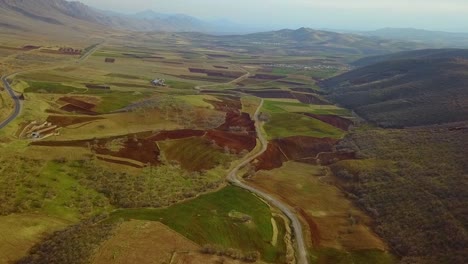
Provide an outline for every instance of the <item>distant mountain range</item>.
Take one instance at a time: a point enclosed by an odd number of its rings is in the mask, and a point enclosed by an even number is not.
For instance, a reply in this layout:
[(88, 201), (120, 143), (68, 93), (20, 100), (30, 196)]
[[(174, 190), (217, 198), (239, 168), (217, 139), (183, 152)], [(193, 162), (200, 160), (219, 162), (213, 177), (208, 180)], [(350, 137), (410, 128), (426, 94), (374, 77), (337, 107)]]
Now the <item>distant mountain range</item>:
[(35, 31), (44, 31), (48, 29), (51, 31), (57, 31), (60, 27), (77, 32), (92, 28), (93, 30), (101, 30), (108, 28), (119, 30), (144, 31), (192, 32), (218, 33), (222, 34), (231, 33), (237, 33), (241, 31), (250, 31), (247, 28), (225, 20), (221, 21), (207, 22), (187, 15), (179, 14), (163, 14), (148, 10), (132, 15), (128, 15), (105, 11), (95, 9), (79, 2), (70, 2), (62, 0), (0, 0), (0, 29)]
[[(425, 32), (418, 35), (401, 30), (383, 30), (358, 34), (340, 33), (303, 28), (296, 30), (287, 29), (276, 31), (243, 35), (233, 35), (242, 32), (247, 32), (253, 30), (225, 20), (205, 21), (182, 14), (164, 14), (149, 10), (129, 15), (95, 9), (79, 2), (70, 2), (62, 0), (0, 0), (0, 33), (13, 34), (34, 34), (45, 39), (54, 36), (58, 39), (71, 38), (78, 40), (86, 38), (101, 38), (122, 31), (155, 32), (197, 32), (208, 34), (224, 35), (224, 37), (203, 35), (203, 38), (223, 42), (227, 45), (231, 41), (266, 48), (277, 45), (281, 45), (285, 55), (296, 55), (316, 53), (329, 53), (346, 54), (359, 56), (370, 55), (377, 55), (392, 52), (429, 48), (442, 45), (429, 41), (430, 37), (436, 33)], [(464, 43), (463, 36), (448, 33), (453, 39), (458, 38), (458, 43)], [(416, 39), (409, 36), (421, 36)], [(443, 38), (443, 33), (438, 33)]]
[(379, 30), (364, 32), (359, 33), (365, 36), (372, 36), (384, 38), (389, 39), (393, 39), (412, 42), (416, 42), (429, 44), (434, 47), (445, 47), (464, 48), (468, 48), (468, 33), (454, 33), (438, 31), (431, 31), (418, 29), (408, 28), (385, 28)]
[(406, 127), (439, 124), (453, 122), (468, 121), (468, 49), (437, 49), (412, 51), (361, 59), (355, 62), (359, 68), (322, 82), (323, 87), (330, 92), (330, 98), (346, 107), (354, 110), (360, 115), (368, 120), (384, 127)]

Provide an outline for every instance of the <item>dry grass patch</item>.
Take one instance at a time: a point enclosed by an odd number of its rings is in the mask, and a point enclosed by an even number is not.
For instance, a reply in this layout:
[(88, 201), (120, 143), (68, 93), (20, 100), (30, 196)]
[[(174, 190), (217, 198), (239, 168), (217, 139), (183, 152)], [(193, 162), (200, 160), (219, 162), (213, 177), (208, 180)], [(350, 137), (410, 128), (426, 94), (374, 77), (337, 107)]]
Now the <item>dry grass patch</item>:
[(98, 250), (92, 262), (94, 264), (125, 263), (153, 264), (160, 263), (170, 263), (173, 253), (180, 252), (195, 252), (200, 250), (200, 246), (181, 235), (159, 222), (133, 220), (122, 223), (115, 233), (112, 238), (103, 243)]
[(29, 249), (43, 238), (45, 234), (54, 232), (63, 228), (69, 223), (65, 221), (55, 218), (42, 215), (32, 214), (15, 214), (7, 216), (0, 216), (0, 263), (12, 263), (25, 256)]
[(293, 162), (287, 162), (281, 168), (270, 171), (259, 171), (251, 181), (253, 184), (274, 194), (282, 199), (290, 205), (299, 209), (304, 221), (308, 223), (309, 239), (309, 244), (317, 248), (333, 248), (341, 250), (353, 250), (372, 249), (385, 250), (387, 246), (367, 227), (370, 223), (369, 217), (353, 206), (336, 187), (325, 182), (326, 178), (327, 170), (323, 167)]

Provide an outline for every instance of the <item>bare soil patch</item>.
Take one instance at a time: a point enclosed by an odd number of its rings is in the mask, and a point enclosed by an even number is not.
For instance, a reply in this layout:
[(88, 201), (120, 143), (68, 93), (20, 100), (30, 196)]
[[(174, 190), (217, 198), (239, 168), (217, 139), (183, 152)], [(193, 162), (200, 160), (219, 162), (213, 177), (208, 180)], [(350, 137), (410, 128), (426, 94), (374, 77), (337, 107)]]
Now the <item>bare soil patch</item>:
[(92, 264), (123, 263), (137, 263), (141, 264), (170, 263), (174, 253), (178, 252), (183, 253), (196, 252), (200, 250), (200, 246), (191, 241), (159, 222), (142, 221), (133, 220), (122, 223), (116, 231), (114, 236), (102, 244), (95, 255)]
[(294, 98), (295, 98), (301, 102), (302, 103), (308, 104), (325, 105), (329, 105), (330, 103), (326, 101), (321, 99), (315, 95), (314, 94), (306, 93), (299, 93), (293, 92), (292, 94)]
[(350, 120), (339, 116), (331, 115), (319, 115), (311, 113), (301, 113), (305, 115), (319, 120), (341, 129), (345, 131), (348, 131), (350, 127), (353, 123), (354, 122)]
[(266, 151), (259, 157), (255, 160), (253, 166), (254, 164), (256, 171), (263, 170), (270, 170), (281, 167), (283, 163), (287, 161), (288, 160), (286, 156), (282, 153), (280, 148), (275, 144), (271, 143), (269, 143)]
[(62, 97), (57, 101), (59, 102), (63, 102), (79, 107), (83, 109), (90, 110), (94, 108), (95, 106), (95, 104), (89, 103), (73, 97)]
[(59, 108), (61, 109), (61, 110), (72, 113), (88, 115), (98, 115), (98, 113), (81, 107), (71, 104), (67, 104)]
[(229, 148), (230, 150), (234, 150), (238, 153), (244, 150), (250, 151), (254, 149), (256, 145), (256, 137), (251, 135), (247, 134), (234, 133), (216, 130), (210, 130), (206, 133), (206, 137), (210, 140), (215, 141), (217, 145), (223, 148)]

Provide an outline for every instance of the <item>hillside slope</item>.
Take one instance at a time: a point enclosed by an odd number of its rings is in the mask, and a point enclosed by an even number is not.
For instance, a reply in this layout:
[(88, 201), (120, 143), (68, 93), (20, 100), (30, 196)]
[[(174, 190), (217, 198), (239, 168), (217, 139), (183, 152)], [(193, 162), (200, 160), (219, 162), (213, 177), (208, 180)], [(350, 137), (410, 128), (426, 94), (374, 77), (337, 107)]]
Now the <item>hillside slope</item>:
[(376, 37), (368, 37), (350, 34), (343, 34), (334, 32), (317, 30), (306, 28), (302, 28), (295, 30), (286, 29), (277, 31), (250, 34), (242, 36), (231, 36), (227, 39), (241, 43), (255, 43), (259, 45), (267, 46), (286, 47), (297, 55), (314, 53), (329, 54), (347, 54), (359, 56), (366, 55), (377, 55), (408, 50), (412, 50), (425, 47), (425, 45), (415, 43), (380, 39)]
[(457, 33), (438, 31), (432, 31), (419, 29), (409, 28), (384, 28), (379, 30), (364, 32), (360, 33), (367, 36), (373, 36), (390, 39), (396, 39), (404, 41), (411, 41), (429, 43), (438, 48), (453, 47), (468, 48), (468, 33)]
[(353, 110), (358, 114), (369, 121), (384, 127), (406, 127), (464, 121), (468, 120), (468, 50), (425, 50), (361, 60), (356, 63), (365, 65), (372, 61), (381, 61), (376, 63), (356, 69), (336, 77), (323, 81), (322, 86), (330, 93), (329, 98)]
[(21, 0), (0, 0), (0, 30), (4, 32), (19, 33), (27, 33), (46, 34), (51, 35), (64, 33), (71, 36), (85, 32), (87, 33), (106, 32), (111, 28), (117, 30), (148, 31), (169, 31), (173, 32), (190, 31), (205, 31), (209, 30), (209, 25), (200, 20), (189, 16), (181, 15), (170, 15), (164, 16), (142, 17), (121, 15), (116, 13), (112, 14), (97, 10), (79, 2), (74, 1), (70, 2), (62, 0), (37, 0), (33, 1)]

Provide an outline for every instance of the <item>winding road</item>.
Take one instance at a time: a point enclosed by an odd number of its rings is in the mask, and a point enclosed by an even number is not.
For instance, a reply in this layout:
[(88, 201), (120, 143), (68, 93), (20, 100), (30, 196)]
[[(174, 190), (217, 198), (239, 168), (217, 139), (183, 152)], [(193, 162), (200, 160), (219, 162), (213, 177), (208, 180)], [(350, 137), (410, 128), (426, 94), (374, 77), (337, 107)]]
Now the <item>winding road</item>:
[(0, 129), (2, 129), (12, 122), (12, 121), (16, 119), (17, 117), (21, 112), (21, 108), (22, 104), (21, 101), (15, 93), (8, 82), (7, 77), (8, 76), (6, 76), (0, 77), (4, 87), (7, 91), (11, 97), (14, 103), (14, 109), (12, 114), (5, 120), (0, 123)]
[(259, 114), (264, 102), (263, 98), (257, 110), (254, 115), (254, 119), (258, 138), (262, 148), (256, 153), (247, 157), (244, 161), (237, 165), (228, 175), (228, 181), (234, 185), (247, 190), (257, 195), (265, 200), (273, 206), (278, 208), (280, 210), (290, 219), (296, 240), (296, 260), (298, 264), (308, 264), (307, 251), (303, 233), (302, 226), (296, 214), (293, 209), (279, 200), (267, 193), (248, 185), (239, 179), (237, 175), (238, 171), (261, 155), (267, 150), (268, 142), (262, 132), (262, 121), (259, 120)]
[[(13, 76), (19, 73), (20, 72), (16, 72), (16, 73), (8, 75), (2, 76), (0, 81), (4, 84), (3, 85), (8, 92), (10, 96), (14, 102), (14, 110), (12, 114), (5, 120), (0, 122), (0, 129), (3, 129), (5, 127), (18, 117), (21, 112), (22, 104), (22, 102), (11, 87), (7, 79), (9, 76)], [(103, 42), (98, 44), (94, 47), (88, 51), (81, 57), (75, 62), (77, 63), (81, 63), (84, 61), (91, 55), (101, 47), (105, 42)], [(46, 68), (37, 69), (31, 70), (27, 70), (23, 71), (20, 73), (22, 73), (48, 69), (48, 67)], [(50, 68), (56, 68), (57, 66), (55, 65)], [(68, 62), (67, 64), (64, 65), (68, 65)]]

